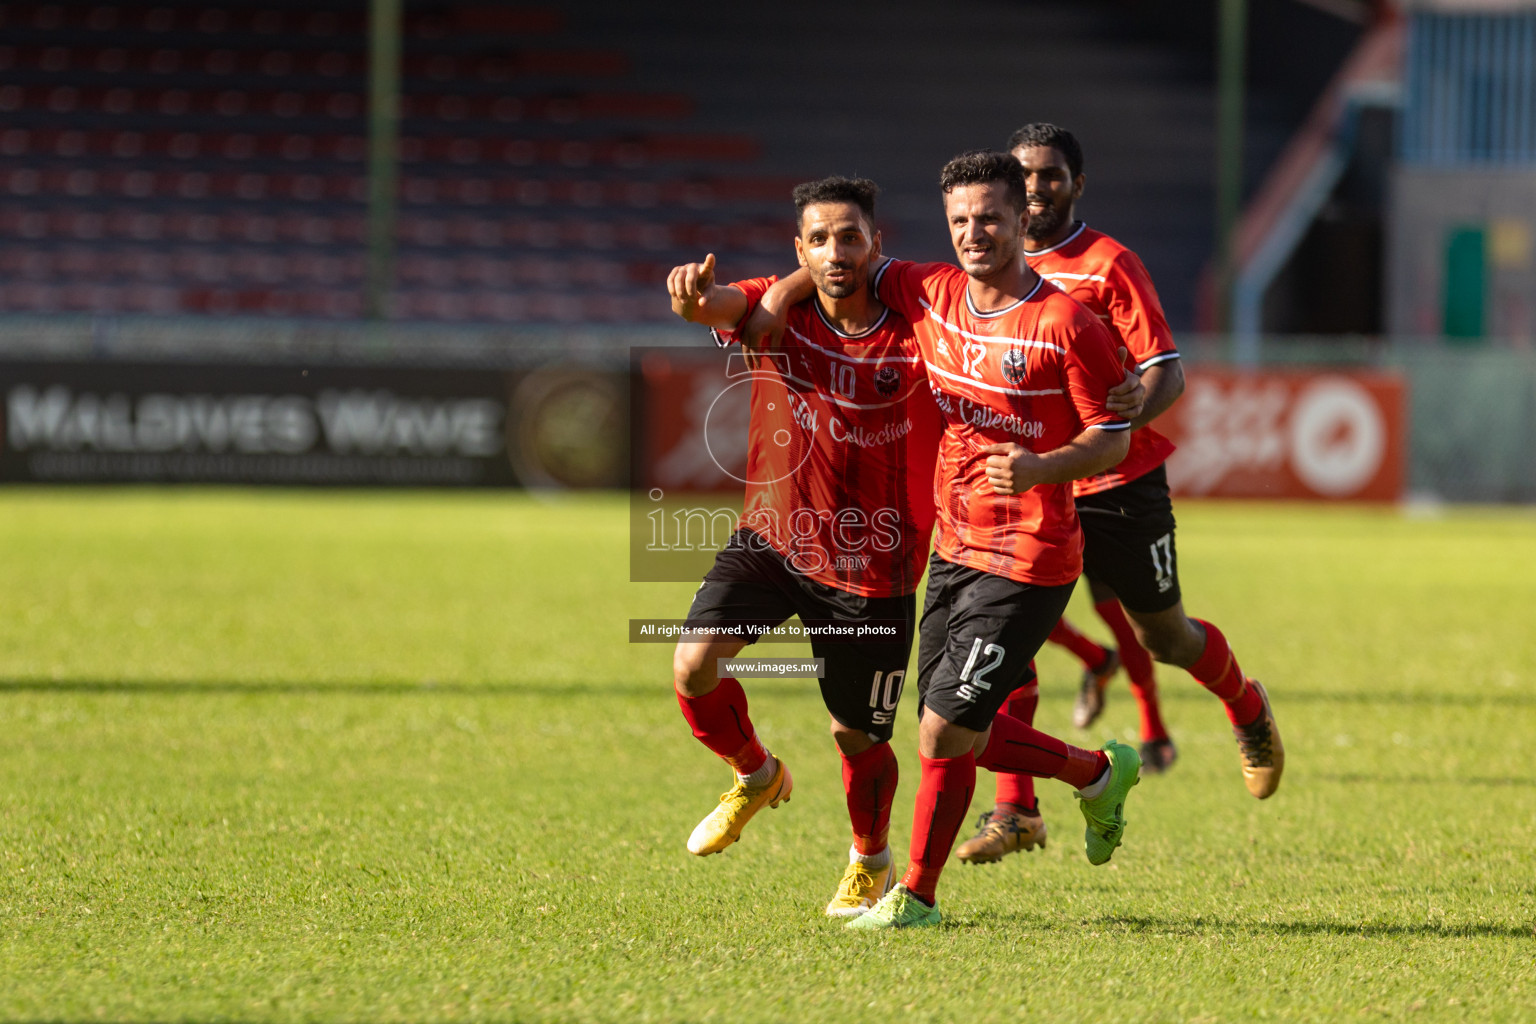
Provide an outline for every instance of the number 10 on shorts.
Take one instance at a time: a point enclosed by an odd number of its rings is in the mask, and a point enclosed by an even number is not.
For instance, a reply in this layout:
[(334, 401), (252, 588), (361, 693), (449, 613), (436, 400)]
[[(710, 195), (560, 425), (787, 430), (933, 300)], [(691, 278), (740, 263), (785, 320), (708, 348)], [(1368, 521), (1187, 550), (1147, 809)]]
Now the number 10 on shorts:
[[(980, 691), (991, 690), (991, 684), (984, 679), (987, 674), (1001, 665), (1005, 657), (1005, 649), (999, 645), (985, 642), (984, 638), (978, 636), (974, 641), (967, 662), (959, 677), (962, 683), (956, 692), (963, 700), (974, 703), (980, 695)], [(987, 663), (978, 667), (978, 661), (984, 657), (991, 657)]]
[(879, 671), (875, 672), (868, 707), (875, 709), (870, 718), (874, 725), (885, 725), (894, 721), (894, 714), (899, 704), (904, 683), (905, 669), (885, 673)]

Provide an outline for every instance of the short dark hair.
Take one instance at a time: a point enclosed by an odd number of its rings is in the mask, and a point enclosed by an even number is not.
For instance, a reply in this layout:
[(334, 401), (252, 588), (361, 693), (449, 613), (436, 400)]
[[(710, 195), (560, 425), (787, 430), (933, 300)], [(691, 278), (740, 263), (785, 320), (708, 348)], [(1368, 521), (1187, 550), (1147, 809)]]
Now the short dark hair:
[(846, 202), (856, 204), (863, 213), (870, 228), (874, 228), (875, 201), (880, 191), (879, 186), (869, 179), (838, 176), (830, 176), (824, 178), (799, 184), (793, 189), (792, 196), (795, 205), (797, 229), (802, 226), (805, 207), (816, 203)]
[(1021, 147), (1040, 146), (1054, 148), (1065, 157), (1071, 175), (1074, 179), (1083, 172), (1083, 154), (1078, 140), (1068, 130), (1047, 122), (1036, 122), (1025, 125), (1014, 132), (1007, 143), (1010, 154)]
[(1022, 214), (1027, 204), (1027, 186), (1021, 163), (1009, 153), (983, 150), (975, 150), (958, 155), (947, 163), (941, 172), (940, 181), (941, 191), (947, 196), (957, 187), (1000, 182), (1006, 186), (1006, 196), (1010, 206)]

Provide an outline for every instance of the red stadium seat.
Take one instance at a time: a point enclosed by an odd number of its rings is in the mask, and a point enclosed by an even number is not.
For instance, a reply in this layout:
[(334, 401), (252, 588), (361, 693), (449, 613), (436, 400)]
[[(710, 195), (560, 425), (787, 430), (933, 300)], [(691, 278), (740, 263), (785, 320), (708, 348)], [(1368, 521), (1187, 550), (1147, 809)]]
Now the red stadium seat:
[(396, 270), (397, 279), (401, 284), (412, 285), (430, 283), (433, 279), (433, 271), (434, 261), (428, 257), (417, 254), (408, 254), (397, 259)]
[(115, 214), (113, 236), (130, 238), (136, 241), (156, 241), (164, 237), (165, 221), (164, 215), (151, 211), (127, 210)]
[[(19, 240), (0, 254), (7, 309), (17, 282), (73, 280), (74, 291), (23, 295), (39, 306), (159, 312), (184, 309), (226, 314), (360, 316), (367, 230), (363, 14), (283, 6), (57, 3), (4, 4), (4, 25), (38, 24), (0, 50), (0, 86), (0, 141), (0, 196), (0, 237)], [(651, 249), (659, 266), (698, 241), (757, 247), (768, 237), (764, 224), (737, 219), (709, 229), (676, 222), (678, 208), (708, 209), (737, 195), (783, 203), (788, 187), (774, 181), (771, 195), (705, 168), (756, 159), (758, 143), (749, 136), (688, 132), (694, 101), (687, 95), (591, 86), (633, 70), (628, 53), (600, 48), (562, 49), (512, 38), (552, 32), (565, 24), (557, 4), (533, 9), (482, 1), (408, 10), (407, 88), (399, 237), (402, 308), (417, 317), (505, 322), (652, 319), (651, 302), (632, 290), (639, 262), (606, 257), (622, 248)], [(482, 84), (536, 76), (550, 81), (490, 90)], [(541, 121), (513, 139), (491, 127)], [(645, 122), (676, 122), (682, 130), (646, 135)], [(670, 179), (637, 169), (680, 164)], [(487, 39), (482, 53), (458, 41)]]
[(116, 311), (120, 297), (120, 290), (114, 287), (95, 284), (65, 284), (62, 289), (62, 307), (68, 311), (107, 313)]
[(477, 35), (521, 35), (554, 33), (564, 28), (565, 20), (559, 9), (522, 8), (483, 4), (457, 6), (452, 13), (453, 27), (460, 31)]
[(70, 247), (55, 254), (53, 265), (54, 272), (62, 276), (77, 277), (92, 277), (101, 271), (103, 262), (96, 250), (88, 247)]
[(126, 295), (122, 307), (125, 311), (161, 315), (168, 315), (180, 311), (180, 291), (176, 288), (164, 286), (140, 286), (126, 289)]
[[(46, 271), (45, 255), (29, 248), (12, 247), (0, 249), (0, 280), (33, 276), (42, 277)], [(32, 268), (37, 263), (36, 270)]]
[(56, 312), (63, 309), (63, 298), (62, 289), (58, 286), (42, 284), (29, 284), (24, 288), (25, 302), (25, 308), (35, 312)]
[(108, 137), (108, 150), (112, 156), (120, 158), (136, 158), (143, 153), (146, 142), (144, 134), (139, 132), (126, 131), (110, 133)]

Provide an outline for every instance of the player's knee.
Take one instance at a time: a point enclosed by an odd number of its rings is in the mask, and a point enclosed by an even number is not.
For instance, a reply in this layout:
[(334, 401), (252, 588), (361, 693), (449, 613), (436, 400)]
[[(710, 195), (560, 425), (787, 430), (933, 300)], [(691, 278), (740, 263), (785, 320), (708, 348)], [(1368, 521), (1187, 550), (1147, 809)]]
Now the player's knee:
[(930, 711), (925, 713), (919, 728), (919, 751), (926, 758), (945, 758), (962, 756), (971, 748), (976, 735), (975, 731), (949, 722), (938, 715)]
[(1192, 623), (1185, 620), (1181, 622), (1160, 622), (1149, 627), (1138, 625), (1136, 632), (1139, 641), (1156, 662), (1182, 667), (1192, 664), (1198, 659), (1203, 646), (1202, 637)]
[(1170, 663), (1173, 650), (1173, 645), (1168, 642), (1168, 638), (1163, 634), (1150, 631), (1137, 631), (1137, 638), (1141, 645), (1155, 661), (1166, 664)]
[(674, 652), (674, 688), (682, 695), (692, 697), (701, 696), (713, 690), (718, 683), (718, 677), (706, 657), (707, 651), (696, 646), (680, 647)]
[(847, 757), (853, 757), (866, 751), (875, 745), (875, 740), (866, 732), (846, 725), (834, 719), (830, 722), (830, 732), (841, 753)]

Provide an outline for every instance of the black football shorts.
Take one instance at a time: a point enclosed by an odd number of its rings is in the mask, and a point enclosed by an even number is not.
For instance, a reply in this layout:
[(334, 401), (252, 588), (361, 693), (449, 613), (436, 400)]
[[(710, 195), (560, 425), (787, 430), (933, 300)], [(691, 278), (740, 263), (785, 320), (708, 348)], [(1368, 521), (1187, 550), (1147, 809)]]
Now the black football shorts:
[(915, 595), (869, 597), (853, 594), (811, 579), (794, 570), (780, 553), (753, 531), (740, 528), (717, 557), (695, 596), (685, 624), (689, 630), (724, 624), (772, 627), (797, 615), (805, 626), (873, 622), (900, 624), (894, 639), (812, 638), (812, 656), (824, 659), (824, 673), (819, 685), (828, 712), (842, 725), (865, 732), (877, 743), (890, 740), (911, 654), (916, 606)]
[(1076, 506), (1084, 536), (1084, 575), (1092, 582), (1108, 585), (1128, 611), (1154, 613), (1171, 608), (1182, 599), (1177, 573), (1174, 518), (1165, 467), (1160, 467), (1114, 489), (1076, 498)]
[(1067, 607), (1074, 584), (1051, 587), (1019, 582), (1002, 576), (948, 562), (935, 554), (930, 559), (927, 590), (919, 631), (918, 685), (922, 706), (950, 722), (977, 731), (985, 731), (1009, 696), (1032, 678), (1031, 663)]

